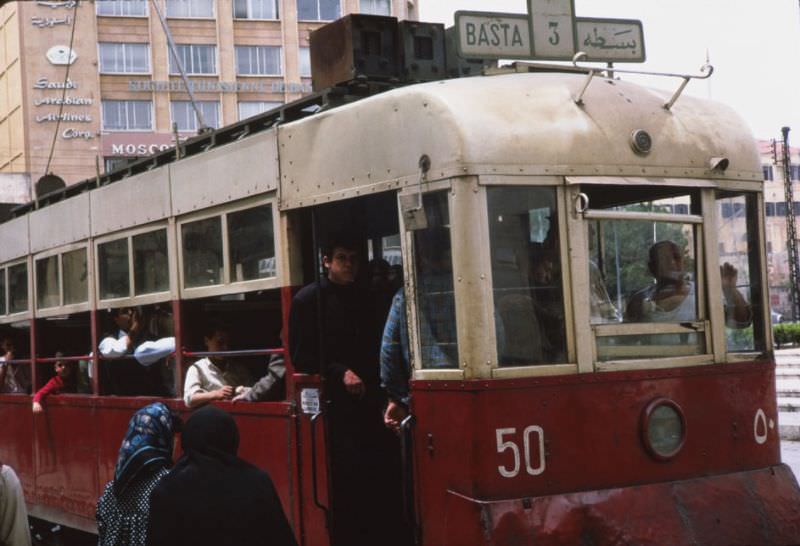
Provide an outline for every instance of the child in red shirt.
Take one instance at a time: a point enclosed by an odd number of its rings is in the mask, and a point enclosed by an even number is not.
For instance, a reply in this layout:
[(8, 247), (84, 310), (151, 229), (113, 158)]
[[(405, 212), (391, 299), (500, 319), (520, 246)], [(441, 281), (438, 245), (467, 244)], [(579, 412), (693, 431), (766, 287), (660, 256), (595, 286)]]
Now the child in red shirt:
[[(34, 414), (39, 414), (43, 412), (43, 408), (41, 404), (45, 397), (51, 394), (58, 394), (62, 392), (73, 392), (75, 389), (75, 378), (74, 363), (57, 360), (54, 365), (56, 375), (49, 380), (48, 383), (36, 392), (33, 398), (32, 410)], [(63, 357), (63, 353), (59, 351), (55, 356), (59, 359)]]

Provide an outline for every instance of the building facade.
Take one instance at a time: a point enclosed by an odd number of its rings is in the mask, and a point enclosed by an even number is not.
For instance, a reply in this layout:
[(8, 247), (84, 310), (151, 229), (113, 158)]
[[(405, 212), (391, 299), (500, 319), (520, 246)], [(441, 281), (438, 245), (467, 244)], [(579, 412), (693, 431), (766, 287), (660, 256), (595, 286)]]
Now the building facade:
[[(175, 144), (174, 124), (181, 139), (196, 134), (200, 126), (178, 66), (182, 66), (206, 126), (215, 127), (229, 124), (298, 98), (311, 91), (309, 33), (326, 22), (356, 12), (389, 15), (402, 19), (417, 19), (415, 0), (93, 0), (9, 2), (0, 8), (0, 202), (27, 202), (33, 198), (31, 185), (49, 171), (71, 184), (94, 176), (130, 158), (145, 156)], [(159, 11), (171, 33), (177, 55), (172, 54)]]

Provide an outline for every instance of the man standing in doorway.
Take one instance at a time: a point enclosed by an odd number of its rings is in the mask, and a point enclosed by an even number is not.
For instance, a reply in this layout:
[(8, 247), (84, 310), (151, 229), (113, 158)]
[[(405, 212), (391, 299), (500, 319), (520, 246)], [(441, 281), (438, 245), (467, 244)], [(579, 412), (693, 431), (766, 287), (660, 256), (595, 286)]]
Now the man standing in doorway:
[(329, 422), (332, 481), (333, 523), (331, 533), (333, 546), (369, 546), (394, 544), (398, 537), (398, 520), (401, 513), (400, 493), (395, 483), (399, 474), (390, 462), (400, 454), (394, 447), (396, 441), (383, 425), (382, 414), (385, 398), (379, 384), (378, 351), (381, 324), (375, 325), (365, 291), (357, 281), (361, 261), (356, 243), (344, 237), (337, 237), (322, 250), (322, 260), (327, 276), (301, 289), (294, 298), (290, 314), (289, 347), (293, 364), (298, 372), (323, 375), (328, 403), (326, 407)]

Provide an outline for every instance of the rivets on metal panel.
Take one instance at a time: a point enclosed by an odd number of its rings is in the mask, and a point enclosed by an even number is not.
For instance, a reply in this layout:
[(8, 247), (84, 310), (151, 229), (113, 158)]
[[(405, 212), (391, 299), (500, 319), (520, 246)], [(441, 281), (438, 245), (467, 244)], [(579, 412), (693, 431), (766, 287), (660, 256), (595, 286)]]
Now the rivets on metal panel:
[(460, 276), (457, 278), (458, 282), (462, 282), (462, 277)]
[(485, 280), (486, 277), (485, 274), (481, 274), (480, 277), (483, 280)]

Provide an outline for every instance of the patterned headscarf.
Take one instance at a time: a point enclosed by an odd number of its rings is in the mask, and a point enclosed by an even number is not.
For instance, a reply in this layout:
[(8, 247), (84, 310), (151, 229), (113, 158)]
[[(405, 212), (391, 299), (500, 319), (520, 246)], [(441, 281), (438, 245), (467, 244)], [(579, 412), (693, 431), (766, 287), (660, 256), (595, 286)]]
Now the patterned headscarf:
[(165, 404), (156, 402), (137, 411), (130, 420), (128, 430), (121, 445), (115, 470), (114, 483), (114, 492), (118, 495), (128, 486), (141, 471), (154, 465), (161, 466), (170, 466), (172, 461), (173, 439), (177, 421)]

